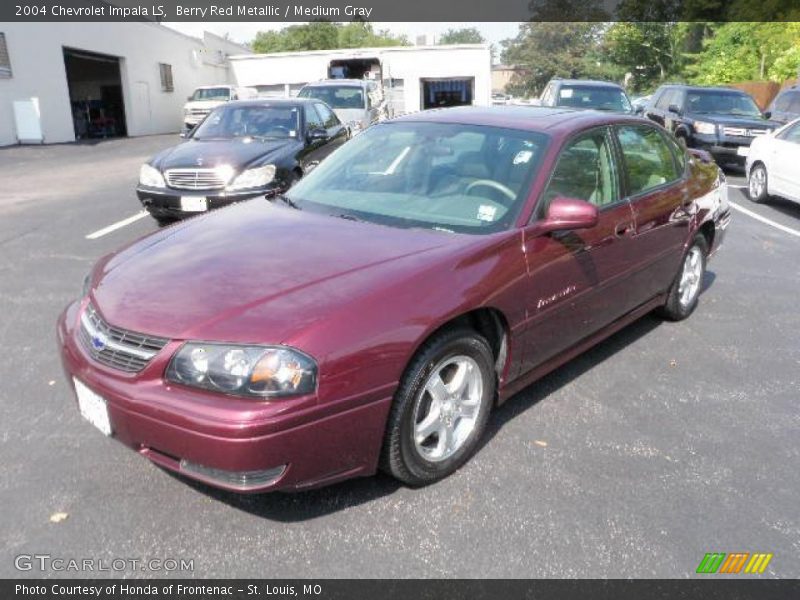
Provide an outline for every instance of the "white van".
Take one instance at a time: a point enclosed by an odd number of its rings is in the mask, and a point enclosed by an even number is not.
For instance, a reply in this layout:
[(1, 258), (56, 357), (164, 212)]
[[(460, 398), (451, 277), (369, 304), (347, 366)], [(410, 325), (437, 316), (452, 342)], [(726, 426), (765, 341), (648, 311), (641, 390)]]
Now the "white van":
[(257, 97), (258, 93), (256, 88), (240, 87), (224, 85), (203, 86), (196, 88), (193, 94), (188, 97), (183, 109), (184, 115), (184, 129), (191, 130), (210, 113), (209, 112), (218, 106), (230, 101), (242, 99), (251, 99)]

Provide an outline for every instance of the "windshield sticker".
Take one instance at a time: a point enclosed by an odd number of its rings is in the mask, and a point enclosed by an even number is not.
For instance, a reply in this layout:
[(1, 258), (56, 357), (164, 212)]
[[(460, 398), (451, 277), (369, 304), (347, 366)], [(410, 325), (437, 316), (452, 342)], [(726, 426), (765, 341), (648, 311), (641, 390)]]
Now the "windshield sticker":
[(573, 89), (569, 88), (565, 88), (560, 90), (560, 97), (563, 98), (572, 98), (573, 94)]
[(497, 211), (496, 207), (488, 205), (480, 205), (478, 210), (477, 217), (478, 220), (490, 222), (494, 220)]
[(528, 150), (522, 150), (515, 155), (513, 161), (513, 165), (523, 164), (524, 163), (528, 163), (533, 155), (533, 152)]

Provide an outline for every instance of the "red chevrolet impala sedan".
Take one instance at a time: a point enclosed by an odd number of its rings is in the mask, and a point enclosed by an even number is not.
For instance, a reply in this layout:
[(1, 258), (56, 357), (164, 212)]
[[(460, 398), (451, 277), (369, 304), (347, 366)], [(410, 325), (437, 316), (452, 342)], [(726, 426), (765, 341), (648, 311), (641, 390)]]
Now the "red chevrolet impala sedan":
[(383, 469), (410, 486), (434, 482), (457, 470), (475, 451), (493, 408), (517, 391), (654, 308), (673, 321), (687, 317), (696, 306), (708, 257), (719, 247), (730, 218), (724, 177), (705, 154), (682, 149), (663, 129), (640, 118), (587, 111), (523, 107), (467, 108), (427, 111), (375, 126), (343, 146), (284, 195), (244, 202), (160, 231), (100, 260), (87, 278), (83, 297), (67, 306), (57, 325), (62, 359), (83, 416), (92, 424), (159, 465), (213, 486), (243, 492), (309, 488)]

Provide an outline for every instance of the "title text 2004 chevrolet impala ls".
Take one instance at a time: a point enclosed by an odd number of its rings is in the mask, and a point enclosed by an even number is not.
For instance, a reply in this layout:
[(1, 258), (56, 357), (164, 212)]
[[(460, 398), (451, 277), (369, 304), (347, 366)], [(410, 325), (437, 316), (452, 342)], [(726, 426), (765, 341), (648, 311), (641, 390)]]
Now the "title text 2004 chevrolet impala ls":
[(697, 304), (707, 258), (720, 246), (729, 217), (724, 178), (703, 153), (688, 154), (661, 128), (637, 117), (545, 108), (501, 107), (428, 111), (376, 126), (343, 146), (283, 196), (242, 203), (153, 234), (99, 261), (87, 279), (83, 297), (66, 308), (57, 327), (64, 363), (83, 415), (107, 435), (112, 435), (159, 465), (218, 487), (246, 492), (308, 488), (384, 469), (410, 486), (436, 481), (455, 471), (475, 450), (494, 405), (593, 344), (655, 308), (672, 320), (687, 317)]

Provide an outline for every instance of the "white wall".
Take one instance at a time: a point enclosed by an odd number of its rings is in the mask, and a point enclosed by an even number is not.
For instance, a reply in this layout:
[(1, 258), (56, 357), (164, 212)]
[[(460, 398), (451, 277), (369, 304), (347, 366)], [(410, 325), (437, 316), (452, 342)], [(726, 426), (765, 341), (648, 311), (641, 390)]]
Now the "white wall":
[[(134, 136), (178, 131), (182, 123), (182, 106), (196, 86), (232, 82), (227, 64), (218, 60), (219, 53), (242, 52), (247, 50), (214, 36), (207, 37), (208, 48), (202, 41), (153, 23), (0, 23), (0, 29), (5, 35), (12, 67), (12, 78), (0, 80), (0, 146), (16, 143), (12, 104), (14, 100), (39, 97), (42, 127), (46, 143), (68, 142), (75, 140), (63, 54), (64, 47), (121, 57), (121, 75), (128, 134)], [(158, 65), (162, 62), (172, 65), (174, 92), (162, 92)]]
[(240, 86), (249, 86), (306, 83), (326, 78), (329, 61), (337, 58), (378, 57), (383, 63), (383, 78), (404, 79), (404, 112), (414, 112), (421, 109), (421, 78), (446, 78), (475, 77), (475, 90), (474, 105), (487, 105), (491, 104), (491, 54), (488, 45), (462, 45), (458, 46), (439, 46), (340, 50), (237, 56), (230, 58), (234, 78)]

